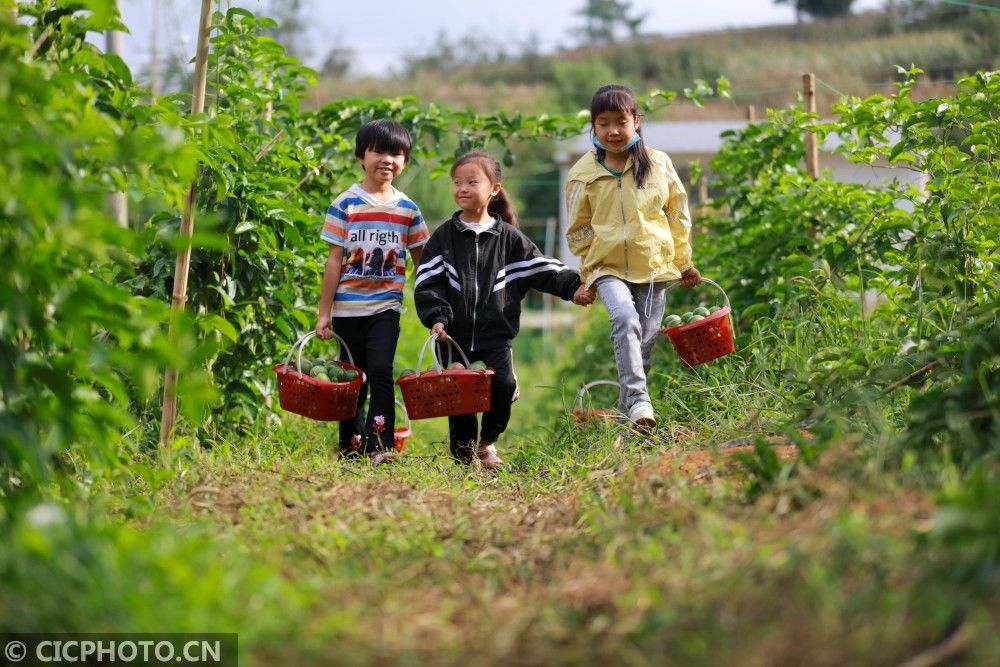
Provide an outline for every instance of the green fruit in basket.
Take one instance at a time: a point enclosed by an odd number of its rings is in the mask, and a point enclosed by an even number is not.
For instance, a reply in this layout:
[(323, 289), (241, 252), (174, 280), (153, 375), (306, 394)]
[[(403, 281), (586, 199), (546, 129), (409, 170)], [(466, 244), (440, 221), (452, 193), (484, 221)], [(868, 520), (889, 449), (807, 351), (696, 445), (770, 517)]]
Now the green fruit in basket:
[(325, 382), (331, 382), (331, 378), (324, 372), (320, 372), (313, 376), (315, 380), (319, 380)]
[(452, 362), (448, 367), (448, 369), (453, 370), (464, 370), (465, 366), (460, 362)]
[(487, 366), (485, 362), (481, 361), (473, 361), (469, 366), (469, 370), (486, 370)]
[(402, 370), (398, 377), (400, 378), (411, 375), (415, 375), (416, 371), (415, 370), (410, 368), (407, 368)]
[(357, 379), (358, 375), (357, 371), (353, 369), (342, 369), (342, 375), (343, 381), (348, 382), (352, 381)]
[(693, 313), (697, 315), (706, 316), (710, 314), (710, 310), (704, 306), (700, 306), (694, 309)]
[(692, 316), (691, 322), (694, 322), (702, 320), (706, 317), (704, 315), (696, 314)]
[(710, 310), (710, 314), (713, 314), (721, 310), (721, 306), (713, 306), (708, 310)]
[(682, 324), (682, 317), (675, 314), (670, 314), (664, 321), (664, 326), (671, 328), (678, 326)]

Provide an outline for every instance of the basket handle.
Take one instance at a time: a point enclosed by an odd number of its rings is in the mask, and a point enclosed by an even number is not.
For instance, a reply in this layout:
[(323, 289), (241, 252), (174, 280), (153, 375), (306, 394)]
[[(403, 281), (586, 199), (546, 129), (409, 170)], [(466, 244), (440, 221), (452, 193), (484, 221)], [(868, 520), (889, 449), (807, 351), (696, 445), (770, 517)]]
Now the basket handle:
[[(309, 331), (297, 340), (289, 351), (284, 362), (282, 372), (288, 372), (288, 364), (297, 349), (296, 368), (297, 372), (301, 375), (301, 355), (306, 343), (312, 338), (317, 336), (316, 331)], [(354, 365), (353, 358), (349, 348), (341, 337), (333, 332), (333, 337), (338, 343), (338, 357), (339, 355), (339, 349), (343, 349), (346, 353), (349, 364)]]
[(582, 410), (583, 408), (583, 400), (585, 395), (589, 393), (590, 388), (602, 385), (612, 385), (620, 388), (620, 384), (618, 382), (609, 380), (596, 380), (585, 384), (581, 387), (577, 394), (575, 402), (575, 408)]
[[(723, 288), (717, 282), (705, 277), (701, 277), (701, 283), (707, 283), (715, 287), (720, 291), (721, 291), (725, 300), (725, 306), (731, 306), (728, 296)], [(668, 293), (681, 285), (681, 280), (673, 281), (667, 284), (666, 291)]]
[[(418, 378), (422, 371), (424, 355), (429, 344), (437, 339), (437, 334), (431, 334), (422, 347), (418, 359), (418, 367), (416, 373)], [(431, 346), (431, 354), (433, 363), (432, 368), (439, 371), (444, 369), (439, 360), (435, 346)], [(455, 341), (450, 338), (443, 342), (451, 343), (458, 352), (465, 363), (466, 367), (470, 364), (464, 353)]]
[(395, 404), (399, 409), (405, 421), (405, 427), (410, 427), (410, 419), (404, 403), (398, 400), (394, 400)]
[[(731, 303), (724, 289), (716, 282), (706, 277), (701, 278), (702, 283), (708, 283), (721, 291), (725, 301), (725, 305), (731, 309)], [(668, 283), (666, 287), (666, 293), (668, 293), (680, 286), (681, 282), (679, 280)]]

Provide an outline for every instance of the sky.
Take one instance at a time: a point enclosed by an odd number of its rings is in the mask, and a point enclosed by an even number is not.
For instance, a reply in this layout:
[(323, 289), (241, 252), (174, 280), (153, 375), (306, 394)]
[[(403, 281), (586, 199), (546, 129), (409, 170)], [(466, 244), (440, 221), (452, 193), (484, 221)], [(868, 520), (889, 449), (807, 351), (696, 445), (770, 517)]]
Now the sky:
[[(578, 44), (570, 31), (581, 26), (582, 18), (575, 13), (585, 6), (586, 0), (497, 0), (477, 3), (473, 0), (303, 0), (311, 26), (307, 39), (311, 53), (305, 64), (318, 68), (333, 45), (353, 51), (351, 75), (378, 75), (401, 69), (401, 58), (430, 51), (442, 29), (452, 43), (468, 35), (482, 35), (492, 43), (510, 41), (514, 53), (534, 33), (543, 53)], [(647, 14), (640, 31), (649, 34), (678, 35), (701, 31), (794, 22), (794, 13), (788, 4), (777, 5), (771, 0), (630, 0), (632, 14)], [(193, 55), (193, 36), (197, 29), (200, 0), (119, 0), (124, 20), (131, 32), (123, 38), (124, 57), (133, 69), (147, 69), (155, 14), (159, 14), (159, 51)], [(262, 14), (270, 4), (283, 0), (237, 0), (231, 3)], [(854, 12), (883, 7), (885, 0), (854, 0)]]

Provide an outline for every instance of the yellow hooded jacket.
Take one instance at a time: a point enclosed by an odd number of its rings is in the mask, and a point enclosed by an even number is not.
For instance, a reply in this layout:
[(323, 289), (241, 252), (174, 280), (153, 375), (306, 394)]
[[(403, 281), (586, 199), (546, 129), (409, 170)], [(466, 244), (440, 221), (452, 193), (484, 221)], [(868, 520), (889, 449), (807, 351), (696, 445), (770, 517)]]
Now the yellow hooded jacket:
[(629, 156), (622, 177), (616, 177), (597, 160), (596, 150), (583, 155), (568, 173), (566, 197), (569, 220), (567, 239), (570, 250), (581, 259), (580, 278), (589, 289), (597, 278), (609, 275), (634, 283), (678, 280), (682, 272), (692, 267), (690, 236), (691, 221), (685, 190), (667, 154), (647, 147), (653, 166), (642, 189), (636, 187), (633, 170), (633, 158)]

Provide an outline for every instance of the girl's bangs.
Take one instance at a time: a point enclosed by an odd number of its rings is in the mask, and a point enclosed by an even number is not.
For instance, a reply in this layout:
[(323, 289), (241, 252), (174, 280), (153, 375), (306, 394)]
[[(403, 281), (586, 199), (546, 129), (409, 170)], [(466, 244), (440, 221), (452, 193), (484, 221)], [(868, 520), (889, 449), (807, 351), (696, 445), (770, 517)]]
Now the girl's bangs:
[(636, 113), (636, 101), (627, 91), (621, 90), (610, 90), (603, 93), (593, 101), (592, 118), (605, 112)]

